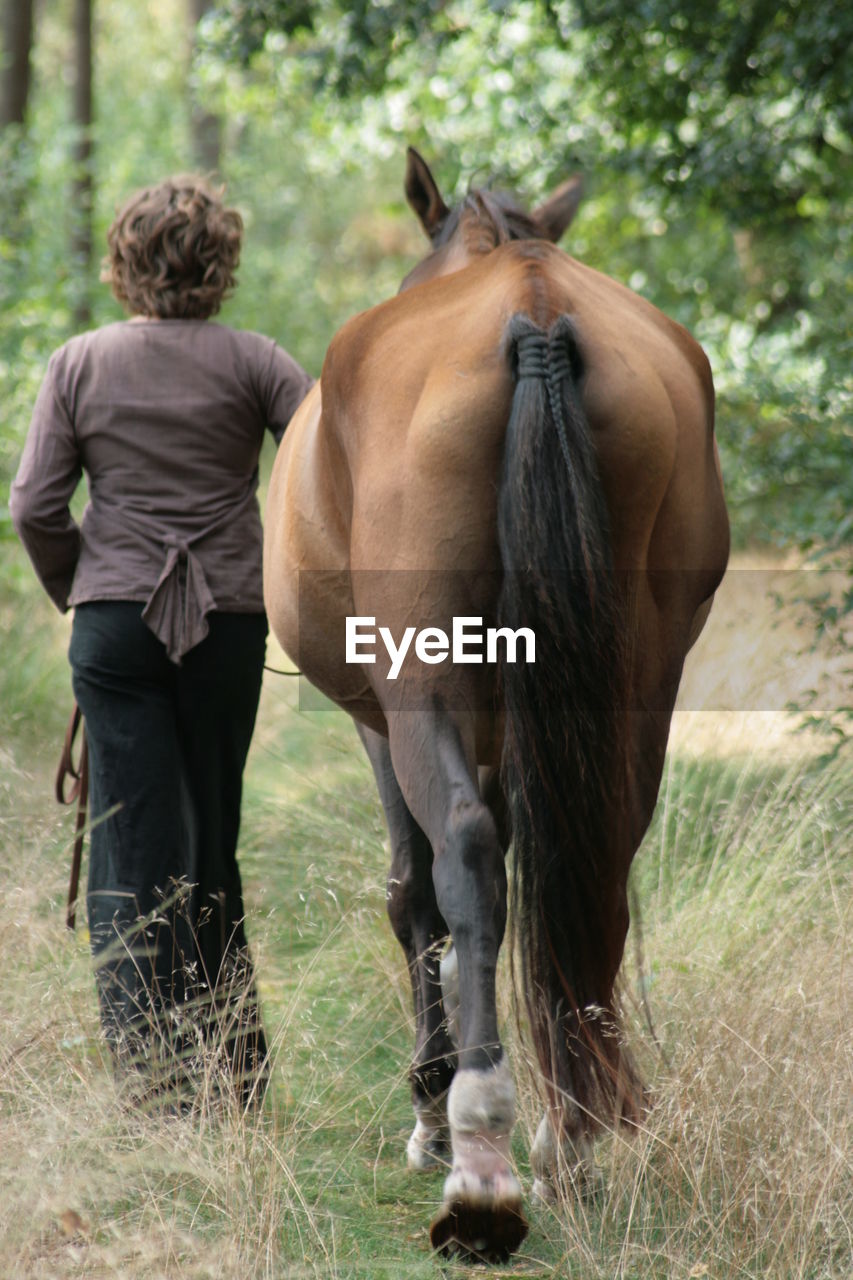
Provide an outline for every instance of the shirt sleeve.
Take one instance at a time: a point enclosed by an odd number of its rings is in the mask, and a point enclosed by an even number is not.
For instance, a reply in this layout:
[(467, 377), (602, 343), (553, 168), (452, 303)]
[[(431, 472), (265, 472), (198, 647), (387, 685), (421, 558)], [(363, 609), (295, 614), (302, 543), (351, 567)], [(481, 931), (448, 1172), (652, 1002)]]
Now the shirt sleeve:
[(80, 531), (70, 512), (69, 503), (82, 474), (80, 455), (72, 422), (57, 388), (56, 359), (54, 354), (39, 392), (19, 468), (10, 492), (10, 512), (14, 526), (47, 593), (61, 611), (65, 613), (80, 549)]
[(261, 403), (267, 426), (279, 444), (291, 418), (299, 405), (316, 381), (282, 348), (270, 339), (270, 349), (260, 382)]

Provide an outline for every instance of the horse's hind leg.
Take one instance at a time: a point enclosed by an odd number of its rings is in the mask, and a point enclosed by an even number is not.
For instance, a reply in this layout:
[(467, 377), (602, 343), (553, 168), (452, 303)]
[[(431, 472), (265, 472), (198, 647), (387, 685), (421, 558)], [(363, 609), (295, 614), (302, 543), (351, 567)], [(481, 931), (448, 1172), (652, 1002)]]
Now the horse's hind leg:
[(409, 809), (430, 841), (434, 853), (433, 876), (438, 907), (452, 934), (458, 961), (459, 1019), (458, 1068), (449, 1093), (448, 1108), (454, 1162), (444, 1187), (444, 1207), (432, 1225), (431, 1238), (435, 1248), (491, 1261), (505, 1259), (519, 1246), (528, 1230), (521, 1211), (521, 1190), (510, 1163), (510, 1135), (514, 1120), (514, 1087), (498, 1036), (495, 983), (498, 953), (506, 923), (506, 875), (500, 837), (492, 811), (481, 797), (473, 755), (450, 717), (424, 709), (416, 715), (389, 719), (391, 753), (397, 778)]
[[(459, 987), (458, 960), (455, 945), (451, 945), (442, 957), (440, 971), (444, 1010), (450, 1036), (455, 1046), (459, 1045)], [(499, 770), (492, 768), (480, 768), (479, 773), (479, 782), (482, 799), (488, 806), (495, 821), (501, 847), (505, 856), (510, 843), (509, 814), (500, 783)]]
[(388, 825), (391, 848), (391, 864), (387, 884), (387, 905), (390, 922), (406, 956), (412, 985), (416, 1023), (416, 1040), (410, 1076), (416, 1124), (406, 1149), (409, 1169), (422, 1170), (449, 1163), (450, 1139), (447, 1117), (447, 1097), (454, 1071), (455, 1056), (445, 1020), (439, 971), (440, 953), (449, 932), (436, 903), (432, 874), (432, 847), (407, 807), (392, 767), (388, 740), (371, 730), (359, 725), (359, 732), (372, 765)]

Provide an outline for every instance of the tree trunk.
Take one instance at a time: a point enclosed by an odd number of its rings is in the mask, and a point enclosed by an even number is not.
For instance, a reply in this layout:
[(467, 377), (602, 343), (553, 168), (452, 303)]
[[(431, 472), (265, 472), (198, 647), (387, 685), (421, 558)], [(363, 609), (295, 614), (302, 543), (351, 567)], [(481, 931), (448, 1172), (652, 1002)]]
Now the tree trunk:
[(33, 0), (4, 0), (3, 15), (2, 49), (4, 64), (0, 86), (0, 130), (11, 124), (24, 125), (30, 86), (30, 57), (33, 29)]
[(14, 247), (7, 265), (14, 275), (18, 272), (20, 264), (17, 251), (29, 236), (27, 211), (33, 159), (25, 143), (25, 129), (31, 78), (30, 58), (33, 35), (33, 0), (0, 0), (2, 7), (2, 31), (0, 35), (0, 153), (0, 234)]
[[(205, 110), (196, 100), (191, 90), (190, 116), (192, 148), (195, 165), (204, 173), (211, 174), (219, 170), (221, 162), (222, 131), (220, 117)], [(189, 0), (189, 19), (191, 26), (191, 52), (195, 47), (197, 27), (204, 15), (214, 7), (215, 0)]]
[(73, 95), (73, 117), (76, 133), (73, 156), (72, 223), (71, 249), (73, 266), (74, 296), (73, 316), (75, 329), (90, 327), (92, 320), (90, 292), (93, 249), (92, 216), (93, 212), (92, 75), (92, 0), (74, 0), (74, 27), (75, 73)]

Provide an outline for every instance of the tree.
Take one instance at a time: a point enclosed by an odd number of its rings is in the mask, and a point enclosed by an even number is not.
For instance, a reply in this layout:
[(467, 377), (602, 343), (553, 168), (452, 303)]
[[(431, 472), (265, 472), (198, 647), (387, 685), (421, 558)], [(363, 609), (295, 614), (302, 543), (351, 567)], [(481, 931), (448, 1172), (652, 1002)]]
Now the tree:
[(6, 237), (11, 245), (17, 244), (25, 233), (26, 194), (28, 178), (28, 157), (24, 136), (31, 82), (31, 65), (30, 58), (33, 35), (33, 0), (4, 0), (2, 15), (2, 64), (0, 68), (0, 163), (3, 173), (3, 181), (0, 190), (0, 237)]
[[(193, 88), (191, 74), (190, 79), (190, 91), (191, 95), (190, 112), (191, 134), (194, 162), (203, 172), (212, 173), (220, 169), (221, 163), (222, 133), (221, 121), (218, 115), (206, 109), (198, 100)], [(195, 50), (197, 30), (204, 16), (212, 11), (215, 0), (188, 0), (191, 35), (191, 50)]]
[(3, 11), (3, 65), (0, 83), (0, 130), (9, 125), (23, 125), (25, 121), (30, 87), (30, 57), (33, 33), (33, 0), (5, 0)]
[(73, 265), (75, 293), (73, 316), (75, 328), (84, 329), (91, 325), (92, 317), (90, 293), (93, 253), (93, 200), (94, 196), (92, 131), (93, 117), (92, 71), (93, 67), (92, 24), (92, 0), (74, 0), (74, 77), (72, 101), (72, 116), (76, 133), (73, 151), (71, 255)]

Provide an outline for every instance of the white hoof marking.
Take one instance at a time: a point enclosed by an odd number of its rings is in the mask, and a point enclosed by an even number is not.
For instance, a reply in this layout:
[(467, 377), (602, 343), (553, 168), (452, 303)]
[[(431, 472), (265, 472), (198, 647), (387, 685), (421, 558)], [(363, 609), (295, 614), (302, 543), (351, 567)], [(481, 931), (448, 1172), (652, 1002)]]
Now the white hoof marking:
[(445, 1183), (443, 1195), (445, 1204), (461, 1203), (476, 1208), (505, 1207), (517, 1212), (521, 1203), (521, 1187), (510, 1165), (510, 1136), (515, 1114), (513, 1081), (506, 1062), (502, 1061), (496, 1068), (487, 1071), (459, 1070), (450, 1089), (448, 1108), (453, 1150), (453, 1167)]
[(447, 1118), (447, 1095), (443, 1094), (439, 1099), (415, 1107), (416, 1126), (407, 1143), (407, 1165), (410, 1171), (429, 1171), (441, 1166), (447, 1167), (450, 1153), (450, 1134)]
[(531, 1190), (531, 1197), (533, 1200), (550, 1207), (554, 1206), (557, 1202), (557, 1197), (555, 1189), (551, 1182), (537, 1177), (534, 1180)]

